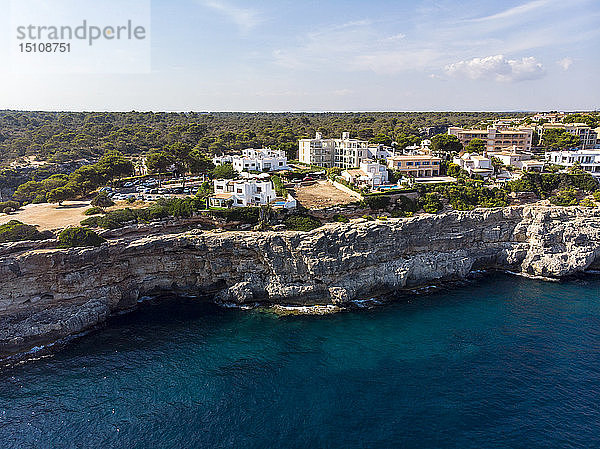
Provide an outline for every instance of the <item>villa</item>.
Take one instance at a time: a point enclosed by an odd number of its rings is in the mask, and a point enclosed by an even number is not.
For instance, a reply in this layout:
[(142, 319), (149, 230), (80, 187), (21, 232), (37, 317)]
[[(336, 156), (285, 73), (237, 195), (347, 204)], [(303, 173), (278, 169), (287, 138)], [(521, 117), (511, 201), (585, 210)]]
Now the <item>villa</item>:
[(403, 175), (416, 178), (435, 177), (439, 176), (441, 174), (440, 170), (441, 158), (429, 155), (399, 155), (388, 158), (388, 168), (399, 171)]
[(269, 171), (288, 170), (287, 159), (284, 151), (276, 150), (272, 150), (269, 148), (261, 149), (246, 149), (242, 151), (242, 155), (226, 156), (222, 156), (213, 158), (213, 164), (218, 165), (226, 163), (231, 163), (234, 169), (239, 172), (248, 171), (271, 172)]
[(583, 170), (589, 173), (596, 178), (600, 178), (600, 150), (596, 149), (592, 150), (562, 151), (546, 152), (546, 158), (547, 162), (563, 166), (569, 168), (579, 164)]
[(214, 185), (214, 194), (209, 200), (210, 207), (243, 207), (269, 204), (276, 199), (276, 195), (272, 181), (267, 177), (262, 177), (238, 180), (222, 179), (213, 181)]
[(460, 167), (468, 172), (470, 176), (477, 175), (487, 178), (494, 174), (494, 169), (490, 158), (473, 153), (465, 153), (454, 158), (453, 163), (460, 166)]
[(361, 163), (360, 168), (356, 169), (350, 169), (343, 171), (341, 175), (346, 181), (359, 186), (367, 186), (371, 188), (385, 184), (388, 182), (388, 172), (385, 166), (378, 163), (378, 162), (366, 161)]

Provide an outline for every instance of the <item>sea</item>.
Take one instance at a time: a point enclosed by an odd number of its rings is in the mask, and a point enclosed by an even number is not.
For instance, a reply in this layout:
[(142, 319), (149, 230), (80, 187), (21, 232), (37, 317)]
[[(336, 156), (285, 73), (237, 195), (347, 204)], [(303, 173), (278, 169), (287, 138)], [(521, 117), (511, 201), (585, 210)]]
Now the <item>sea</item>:
[(259, 448), (599, 448), (600, 440), (600, 276), (592, 275), (561, 282), (546, 282), (502, 274), (490, 274), (464, 284), (422, 293), (400, 293), (389, 303), (323, 316), (278, 316), (260, 311), (222, 308), (200, 299), (180, 298), (145, 303), (133, 313), (112, 318), (106, 326), (74, 340), (49, 354), (32, 354), (29, 360), (0, 368), (0, 448)]

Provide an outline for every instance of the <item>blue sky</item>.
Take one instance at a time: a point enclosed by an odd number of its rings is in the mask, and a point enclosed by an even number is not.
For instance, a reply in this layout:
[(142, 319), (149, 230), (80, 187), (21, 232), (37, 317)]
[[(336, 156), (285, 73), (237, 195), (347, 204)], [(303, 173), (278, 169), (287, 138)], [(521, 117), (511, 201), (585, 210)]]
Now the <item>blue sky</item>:
[[(280, 0), (152, 0), (152, 72), (139, 74), (16, 75), (0, 69), (0, 108), (63, 110), (197, 110), (230, 111), (457, 110), (500, 110), (595, 109), (600, 107), (598, 80), (600, 73), (600, 2), (596, 0), (532, 0), (528, 1), (414, 0), (343, 0), (299, 1)], [(0, 19), (0, 27), (8, 29), (7, 19)], [(0, 0), (1, 8), (8, 0)]]

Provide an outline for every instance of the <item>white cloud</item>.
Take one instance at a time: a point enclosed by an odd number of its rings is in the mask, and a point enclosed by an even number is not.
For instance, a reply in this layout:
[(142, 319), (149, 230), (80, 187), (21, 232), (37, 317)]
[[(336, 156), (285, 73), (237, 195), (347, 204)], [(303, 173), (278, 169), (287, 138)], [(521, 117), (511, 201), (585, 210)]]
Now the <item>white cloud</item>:
[(221, 0), (201, 0), (201, 4), (220, 13), (237, 25), (241, 32), (247, 32), (261, 23), (262, 20), (258, 12), (252, 9), (239, 7)]
[(450, 64), (445, 67), (446, 73), (452, 76), (461, 77), (477, 80), (491, 80), (505, 82), (519, 81), (539, 79), (545, 75), (545, 70), (542, 64), (537, 61), (534, 57), (526, 57), (519, 59), (508, 59), (502, 55), (497, 55), (481, 58), (474, 58), (469, 60), (465, 60)]
[(505, 20), (514, 20), (514, 18), (531, 14), (531, 12), (537, 9), (545, 8), (558, 3), (556, 0), (535, 0), (510, 8), (499, 13), (471, 20), (474, 22), (487, 22)]
[(570, 66), (573, 64), (573, 60), (571, 58), (567, 57), (564, 58), (556, 62), (558, 63), (557, 64), (565, 71), (569, 70)]

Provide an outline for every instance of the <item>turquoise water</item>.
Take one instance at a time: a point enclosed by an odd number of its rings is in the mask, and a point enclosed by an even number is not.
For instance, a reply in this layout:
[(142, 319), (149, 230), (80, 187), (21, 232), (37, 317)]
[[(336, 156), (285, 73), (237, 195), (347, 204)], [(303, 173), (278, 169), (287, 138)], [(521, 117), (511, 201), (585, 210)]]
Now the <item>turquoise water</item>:
[(13, 448), (413, 448), (600, 447), (600, 277), (561, 283), (546, 283), (496, 274), (457, 289), (416, 297), (376, 309), (327, 316), (278, 318), (255, 312), (218, 308), (209, 304), (182, 300), (156, 306), (144, 305), (140, 311), (113, 319), (108, 327), (77, 340), (55, 355), (0, 371), (0, 448)]

